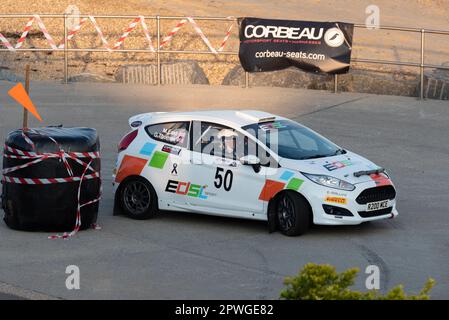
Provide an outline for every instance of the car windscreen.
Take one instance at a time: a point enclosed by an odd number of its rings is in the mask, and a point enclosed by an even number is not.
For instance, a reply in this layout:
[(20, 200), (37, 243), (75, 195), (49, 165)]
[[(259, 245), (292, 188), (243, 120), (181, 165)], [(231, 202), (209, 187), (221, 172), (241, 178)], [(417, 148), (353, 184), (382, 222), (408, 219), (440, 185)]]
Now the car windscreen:
[(347, 153), (337, 146), (311, 130), (291, 120), (280, 120), (270, 122), (256, 123), (242, 127), (244, 130), (253, 135), (262, 143), (281, 157), (289, 159), (300, 160), (319, 158), (337, 155)]

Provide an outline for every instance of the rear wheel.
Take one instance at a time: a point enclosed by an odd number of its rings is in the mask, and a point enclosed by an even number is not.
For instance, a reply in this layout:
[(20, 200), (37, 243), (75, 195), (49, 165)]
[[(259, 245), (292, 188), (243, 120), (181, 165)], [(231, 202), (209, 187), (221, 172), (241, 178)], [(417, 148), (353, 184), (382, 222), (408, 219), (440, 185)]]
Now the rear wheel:
[(308, 231), (310, 224), (311, 211), (307, 202), (303, 197), (293, 192), (287, 191), (280, 195), (277, 201), (276, 213), (278, 228), (284, 235), (291, 236), (296, 236), (301, 235)]
[(135, 177), (128, 180), (125, 180), (120, 192), (120, 202), (122, 209), (126, 215), (133, 219), (141, 220), (153, 217), (157, 211), (157, 197), (153, 187), (149, 182), (144, 179), (139, 177)]

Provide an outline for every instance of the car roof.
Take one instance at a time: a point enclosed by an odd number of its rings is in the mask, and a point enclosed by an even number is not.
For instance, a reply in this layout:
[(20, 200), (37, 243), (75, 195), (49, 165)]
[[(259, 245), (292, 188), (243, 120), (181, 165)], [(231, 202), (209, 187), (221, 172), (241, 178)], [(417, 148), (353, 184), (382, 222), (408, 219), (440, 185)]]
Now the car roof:
[(267, 112), (255, 110), (233, 110), (224, 109), (220, 110), (206, 110), (198, 111), (155, 113), (151, 117), (151, 122), (154, 123), (165, 121), (180, 120), (178, 121), (187, 120), (199, 120), (204, 121), (217, 122), (228, 125), (232, 125), (240, 127), (262, 121), (285, 119), (281, 117)]

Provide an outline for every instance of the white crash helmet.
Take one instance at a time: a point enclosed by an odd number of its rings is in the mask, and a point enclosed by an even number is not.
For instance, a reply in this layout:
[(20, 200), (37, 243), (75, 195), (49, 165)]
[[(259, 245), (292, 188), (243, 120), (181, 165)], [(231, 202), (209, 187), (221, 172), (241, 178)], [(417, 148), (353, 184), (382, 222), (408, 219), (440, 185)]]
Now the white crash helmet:
[(218, 132), (217, 137), (221, 139), (222, 138), (236, 137), (238, 136), (236, 132), (234, 130), (228, 129), (223, 129)]

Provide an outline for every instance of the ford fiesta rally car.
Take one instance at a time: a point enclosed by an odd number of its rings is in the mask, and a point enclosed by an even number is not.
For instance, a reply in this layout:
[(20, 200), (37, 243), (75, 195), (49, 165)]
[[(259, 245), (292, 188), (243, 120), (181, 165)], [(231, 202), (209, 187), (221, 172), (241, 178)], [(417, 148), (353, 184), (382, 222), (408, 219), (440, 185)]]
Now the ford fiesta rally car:
[(170, 210), (268, 221), (271, 231), (277, 229), (287, 236), (300, 235), (307, 231), (311, 223), (325, 225), (353, 225), (368, 221), (392, 218), (398, 215), (395, 201), (396, 191), (385, 169), (356, 154), (341, 148), (310, 129), (286, 118), (264, 112), (251, 110), (241, 111), (217, 110), (208, 111), (165, 113), (147, 113), (134, 116), (128, 120), (132, 130), (120, 140), (118, 158), (113, 176), (115, 195), (115, 212), (123, 212), (133, 219), (146, 219), (152, 217), (159, 210)]

